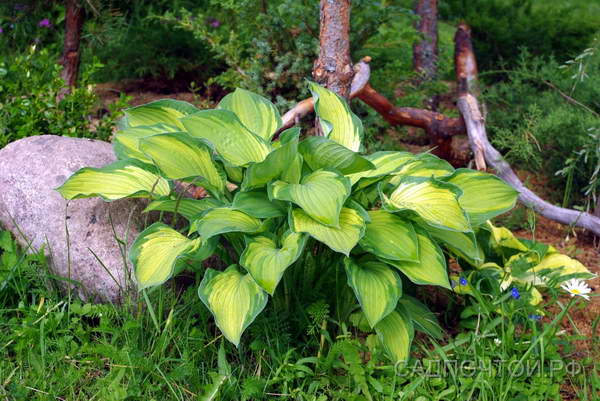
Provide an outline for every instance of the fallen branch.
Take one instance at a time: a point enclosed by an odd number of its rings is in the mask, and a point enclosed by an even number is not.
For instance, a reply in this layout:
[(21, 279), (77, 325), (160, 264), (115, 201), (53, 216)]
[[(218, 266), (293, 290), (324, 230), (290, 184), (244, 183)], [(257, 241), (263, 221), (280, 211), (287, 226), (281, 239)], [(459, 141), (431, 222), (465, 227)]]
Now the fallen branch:
[[(477, 75), (477, 64), (472, 48), (469, 28), (464, 24), (460, 24), (455, 37), (455, 59), (459, 93), (458, 107), (462, 114), (465, 121), (471, 148), (476, 156), (476, 164), (479, 169), (485, 169), (485, 160), (495, 170), (497, 175), (519, 192), (519, 200), (525, 205), (543, 216), (563, 224), (585, 228), (600, 236), (600, 218), (588, 213), (556, 206), (542, 199), (525, 186), (499, 152), (489, 142), (485, 128), (485, 122), (480, 110), (476, 96), (472, 92), (476, 89)], [(477, 159), (482, 158), (483, 162)]]

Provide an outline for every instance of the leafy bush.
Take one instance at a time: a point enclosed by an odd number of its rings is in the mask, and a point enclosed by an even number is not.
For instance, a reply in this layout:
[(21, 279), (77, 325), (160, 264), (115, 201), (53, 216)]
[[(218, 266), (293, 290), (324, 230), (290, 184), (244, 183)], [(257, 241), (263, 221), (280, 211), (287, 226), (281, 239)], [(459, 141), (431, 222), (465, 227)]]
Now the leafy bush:
[(65, 85), (60, 76), (61, 69), (52, 53), (47, 49), (39, 50), (33, 45), (27, 53), (13, 57), (5, 56), (0, 59), (0, 148), (12, 141), (29, 136), (47, 134), (94, 138), (107, 140), (110, 136), (115, 119), (118, 115), (117, 109), (127, 104), (125, 97), (111, 106), (113, 111), (103, 116), (94, 116), (98, 101), (92, 86), (85, 85), (87, 78), (83, 77), (81, 86), (75, 89), (61, 100), (57, 101), (57, 96)]
[[(522, 54), (514, 70), (501, 73), (506, 79), (487, 88), (484, 94), (489, 111), (487, 124), (492, 140), (504, 153), (508, 159), (519, 167), (542, 173), (549, 177), (553, 186), (558, 189), (555, 201), (563, 201), (564, 206), (577, 205), (585, 206), (596, 199), (598, 192), (598, 168), (600, 161), (597, 149), (599, 141), (596, 131), (600, 128), (600, 104), (597, 97), (597, 88), (600, 83), (600, 54), (595, 46), (575, 61), (565, 66), (573, 66), (565, 69), (553, 59), (533, 57), (526, 51)], [(494, 73), (492, 77), (497, 78), (498, 73)]]
[[(320, 255), (314, 273), (329, 272), (337, 279), (340, 269), (345, 269), (349, 285), (362, 309), (367, 327), (376, 331), (383, 346), (394, 361), (407, 358), (414, 328), (422, 326), (423, 307), (402, 296), (403, 288), (412, 286), (407, 283), (436, 285), (451, 289), (441, 244), (474, 260), (479, 259), (473, 230), (487, 220), (513, 207), (517, 193), (493, 175), (464, 169), (454, 170), (448, 163), (429, 154), (415, 155), (405, 152), (382, 152), (360, 156), (362, 125), (341, 98), (316, 84), (310, 84), (325, 137), (309, 137), (299, 142), (300, 129), (292, 127), (275, 137), (281, 122), (278, 111), (267, 99), (240, 89), (222, 99), (217, 110), (199, 111), (185, 102), (162, 100), (127, 110), (122, 131), (115, 136), (115, 151), (120, 160), (105, 167), (80, 169), (58, 189), (66, 199), (100, 196), (108, 201), (128, 197), (144, 197), (153, 199), (147, 209), (179, 213), (190, 222), (187, 236), (162, 223), (155, 223), (142, 232), (133, 245), (129, 256), (135, 267), (136, 282), (141, 290), (159, 285), (183, 269), (197, 270), (200, 262), (214, 253), (229, 266), (223, 271), (207, 268), (197, 293), (214, 316), (217, 324), (227, 339), (237, 345), (244, 330), (266, 306), (269, 295), (274, 295), (287, 268), (294, 264), (309, 270), (311, 255)], [(174, 179), (200, 185), (212, 196), (197, 200), (183, 199), (172, 191)], [(356, 299), (342, 312), (334, 311), (343, 323), (356, 306)], [(405, 284), (399, 272), (407, 277)]]
[(551, 2), (554, 4), (542, 4), (533, 0), (449, 0), (440, 3), (440, 14), (445, 19), (466, 21), (472, 28), (478, 62), (482, 69), (496, 68), (503, 62), (511, 68), (518, 59), (518, 54), (514, 49), (525, 48), (534, 55), (543, 56), (554, 55), (565, 58), (573, 56), (588, 45), (600, 24), (600, 8), (587, 1)]

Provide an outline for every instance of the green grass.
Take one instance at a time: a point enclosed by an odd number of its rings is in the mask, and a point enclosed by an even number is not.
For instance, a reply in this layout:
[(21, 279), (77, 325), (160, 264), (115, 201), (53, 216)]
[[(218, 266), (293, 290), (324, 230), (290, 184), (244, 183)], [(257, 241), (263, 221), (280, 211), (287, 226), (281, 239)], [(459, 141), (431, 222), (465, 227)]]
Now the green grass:
[[(56, 282), (49, 275), (44, 255), (25, 255), (16, 246), (8, 234), (0, 231), (0, 400), (15, 400), (319, 400), (549, 400), (560, 399), (560, 386), (579, 389), (575, 399), (590, 400), (600, 389), (600, 377), (593, 360), (577, 359), (578, 372), (568, 371), (571, 337), (556, 335), (555, 327), (528, 318), (531, 308), (522, 300), (486, 298), (480, 295), (471, 301), (450, 297), (450, 302), (439, 310), (440, 320), (454, 333), (438, 343), (418, 334), (413, 349), (413, 356), (406, 366), (395, 367), (389, 364), (371, 336), (364, 336), (356, 327), (348, 327), (329, 316), (329, 306), (324, 301), (314, 302), (305, 311), (280, 309), (277, 304), (270, 305), (250, 328), (238, 349), (224, 341), (197, 295), (193, 283), (198, 277), (187, 276), (149, 294), (156, 325), (143, 299), (125, 301), (123, 305), (94, 305), (71, 299), (54, 289)], [(534, 373), (530, 375), (515, 373), (514, 364), (519, 360)], [(302, 325), (292, 315), (302, 313), (308, 316)]]

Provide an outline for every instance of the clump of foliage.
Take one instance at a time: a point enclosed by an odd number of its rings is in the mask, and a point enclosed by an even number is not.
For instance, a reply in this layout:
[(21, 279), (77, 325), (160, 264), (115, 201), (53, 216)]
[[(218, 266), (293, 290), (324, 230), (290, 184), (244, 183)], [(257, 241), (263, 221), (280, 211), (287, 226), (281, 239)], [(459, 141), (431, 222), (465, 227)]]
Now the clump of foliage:
[(490, 73), (492, 77), (502, 76), (506, 79), (488, 87), (484, 93), (489, 112), (487, 125), (493, 141), (503, 152), (508, 160), (523, 168), (544, 173), (556, 188), (562, 188), (555, 200), (566, 206), (576, 205), (589, 208), (597, 199), (599, 183), (598, 174), (600, 163), (599, 151), (600, 107), (597, 97), (597, 89), (600, 77), (600, 53), (595, 46), (589, 49), (567, 64), (560, 64), (552, 58), (533, 57), (528, 52), (524, 52), (513, 70)]
[[(318, 254), (316, 269), (333, 273), (337, 279), (343, 270), (356, 300), (345, 303), (345, 310), (335, 312), (340, 322), (346, 321), (358, 301), (367, 327), (376, 332), (381, 344), (393, 361), (407, 359), (415, 327), (422, 326), (423, 307), (403, 296), (403, 288), (416, 284), (430, 284), (450, 289), (443, 247), (478, 259), (475, 230), (489, 219), (514, 207), (517, 192), (493, 175), (466, 169), (457, 170), (433, 155), (390, 151), (361, 156), (362, 124), (339, 96), (313, 83), (311, 89), (324, 136), (309, 137), (299, 142), (300, 128), (292, 128), (277, 134), (282, 122), (278, 111), (270, 101), (250, 92), (239, 89), (222, 100), (217, 109), (200, 111), (188, 103), (164, 100), (127, 110), (122, 129), (115, 137), (115, 152), (120, 160), (103, 168), (84, 168), (73, 175), (58, 190), (67, 199), (99, 196), (109, 201), (127, 197), (144, 197), (153, 199), (147, 209), (175, 212), (189, 221), (187, 236), (162, 223), (155, 223), (141, 233), (133, 245), (129, 256), (135, 267), (136, 282), (141, 290), (161, 284), (183, 269), (198, 269), (201, 261), (214, 254), (230, 266), (223, 271), (207, 268), (197, 292), (226, 338), (237, 345), (244, 331), (265, 307), (289, 267), (295, 263), (301, 270), (306, 259)], [(212, 196), (200, 200), (182, 199), (173, 190), (173, 180), (182, 180), (204, 187)]]
[(116, 111), (127, 104), (124, 97), (110, 107), (111, 111), (104, 115), (96, 115), (95, 111), (98, 106), (98, 99), (91, 86), (86, 85), (87, 77), (81, 79), (82, 85), (59, 100), (58, 96), (66, 85), (60, 76), (61, 69), (52, 53), (47, 49), (39, 49), (33, 45), (26, 53), (14, 56), (3, 56), (0, 61), (0, 148), (12, 141), (29, 136), (47, 134), (106, 139), (110, 137), (115, 120), (120, 114)]
[(600, 23), (600, 8), (592, 2), (574, 0), (567, 2), (553, 1), (541, 3), (531, 0), (451, 0), (440, 2), (440, 13), (443, 18), (449, 20), (464, 20), (472, 29), (478, 64), (484, 69), (497, 68), (503, 60), (510, 67), (519, 60), (515, 49), (525, 48), (534, 55), (545, 56), (570, 57), (586, 47), (597, 31)]

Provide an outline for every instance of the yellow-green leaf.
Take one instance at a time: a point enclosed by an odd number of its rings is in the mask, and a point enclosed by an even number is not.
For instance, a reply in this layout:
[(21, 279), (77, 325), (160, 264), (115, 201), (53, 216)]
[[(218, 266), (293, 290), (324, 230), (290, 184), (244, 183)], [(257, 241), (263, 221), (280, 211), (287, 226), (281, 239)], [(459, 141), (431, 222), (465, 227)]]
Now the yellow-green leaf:
[(151, 102), (147, 104), (134, 107), (125, 110), (125, 125), (132, 127), (143, 126), (147, 126), (157, 124), (166, 124), (174, 126), (181, 130), (185, 127), (180, 123), (180, 118), (198, 111), (196, 107), (187, 102), (171, 99), (163, 99)]
[(111, 201), (128, 197), (155, 198), (169, 195), (171, 189), (168, 181), (156, 174), (149, 171), (141, 164), (131, 159), (116, 162), (101, 168), (83, 168), (74, 173), (63, 185), (56, 189), (65, 199), (73, 199), (95, 197), (101, 197), (107, 201)]
[(264, 191), (256, 190), (258, 191), (241, 192), (237, 192), (232, 203), (232, 208), (243, 212), (251, 216), (258, 218), (268, 218), (285, 216), (287, 213), (287, 205), (283, 202), (269, 199), (267, 193)]
[(213, 315), (216, 323), (223, 334), (229, 341), (238, 346), (242, 333), (254, 320), (267, 304), (268, 296), (252, 278), (249, 274), (241, 274), (236, 265), (232, 265), (222, 272), (208, 268), (198, 290), (198, 294), (200, 298)]
[(200, 239), (192, 240), (184, 236), (170, 227), (161, 223), (155, 223), (143, 231), (142, 231), (134, 242), (129, 253), (129, 257), (134, 267), (136, 280), (139, 289), (141, 290), (145, 288), (162, 284), (171, 277), (174, 271), (176, 261), (183, 256), (195, 250), (201, 243)]
[(330, 139), (342, 145), (355, 152), (359, 152), (361, 145), (361, 139), (363, 132), (362, 122), (350, 109), (348, 103), (337, 94), (315, 83), (310, 83), (309, 86), (315, 101), (314, 104), (315, 111), (319, 119), (322, 131)]
[(529, 250), (523, 243), (516, 238), (510, 230), (504, 227), (496, 227), (488, 221), (485, 227), (487, 229), (491, 232), (490, 241), (492, 247), (501, 247), (514, 249), (525, 252)]
[[(357, 183), (362, 178), (381, 178), (398, 170), (405, 164), (413, 160), (415, 160), (416, 156), (409, 152), (387, 151), (381, 151), (365, 156), (365, 158), (371, 162), (375, 167), (374, 169), (348, 175), (353, 185)], [(367, 185), (359, 185), (359, 188), (365, 186)], [(369, 181), (368, 184), (374, 183), (373, 181)]]
[(384, 210), (368, 211), (370, 219), (367, 223), (365, 235), (360, 242), (361, 247), (379, 257), (394, 260), (406, 260), (415, 262), (419, 261), (419, 254), (417, 237), (412, 224), (408, 221)]
[(463, 232), (472, 231), (468, 220), (457, 199), (461, 194), (458, 188), (452, 185), (428, 178), (412, 177), (406, 177), (400, 181), (398, 186), (388, 197), (383, 192), (381, 193), (385, 208), (391, 211), (395, 211), (410, 210), (415, 212), (430, 225), (437, 227)]
[(249, 91), (239, 88), (237, 88), (234, 92), (227, 95), (223, 98), (219, 104), (219, 108), (234, 112), (245, 127), (258, 136), (266, 140), (270, 140), (273, 135), (281, 125), (282, 121), (279, 113), (275, 106), (267, 99)]
[(114, 137), (113, 144), (113, 149), (118, 159), (127, 159), (131, 158), (139, 160), (146, 163), (152, 163), (151, 159), (139, 150), (139, 140), (146, 137), (154, 135), (180, 131), (180, 129), (175, 126), (164, 124), (156, 124), (149, 126), (142, 126), (126, 128), (117, 132)]
[(252, 162), (262, 162), (267, 156), (270, 151), (270, 147), (263, 139), (249, 131), (240, 121), (233, 112), (226, 110), (203, 110), (182, 118), (181, 121), (191, 136), (205, 139), (211, 143), (215, 148), (218, 154), (226, 161), (234, 166), (245, 166)]
[(351, 188), (349, 180), (345, 177), (336, 172), (327, 170), (318, 170), (306, 176), (302, 179), (300, 184), (291, 184), (281, 181), (274, 182), (269, 188), (269, 196), (273, 199), (292, 202), (299, 206), (311, 217), (315, 220), (323, 224), (335, 227), (339, 227), (339, 217), (341, 208), (350, 194)]
[(207, 197), (202, 199), (190, 199), (186, 198), (178, 199), (154, 200), (147, 206), (144, 212), (157, 211), (163, 211), (177, 213), (189, 220), (196, 218), (203, 212), (210, 209), (223, 206), (222, 202), (214, 198)]
[(292, 209), (290, 223), (293, 231), (298, 232), (306, 232), (314, 238), (330, 247), (334, 251), (342, 253), (348, 256), (350, 252), (364, 234), (365, 224), (363, 219), (356, 210), (349, 208), (342, 208), (339, 220), (339, 228), (324, 225), (313, 219), (301, 209)]
[(217, 194), (222, 194), (225, 189), (225, 180), (223, 174), (212, 159), (212, 152), (209, 146), (203, 142), (184, 133), (170, 133), (168, 134), (160, 134), (140, 139), (140, 150), (152, 159), (154, 163), (164, 174), (167, 178), (172, 179), (201, 178), (197, 183)]
[(458, 169), (453, 175), (446, 179), (446, 181), (459, 187), (462, 191), (462, 195), (459, 199), (460, 206), (467, 212), (472, 225), (479, 225), (513, 208), (518, 197), (518, 192), (499, 178), (491, 174), (473, 170), (465, 169)]
[(367, 261), (358, 263), (347, 257), (344, 261), (347, 275), (348, 284), (353, 290), (369, 323), (372, 328), (382, 319), (392, 312), (395, 308), (399, 299), (402, 294), (402, 282), (397, 273), (384, 263), (376, 261)]
[(298, 149), (306, 162), (312, 170), (325, 169), (329, 168), (337, 170), (344, 174), (356, 173), (374, 169), (375, 167), (368, 159), (328, 138), (317, 136), (311, 136), (301, 142)]
[(427, 232), (434, 238), (442, 242), (446, 248), (454, 254), (461, 257), (474, 266), (478, 266), (483, 262), (485, 257), (483, 249), (478, 244), (474, 233), (461, 233), (430, 226), (424, 223), (421, 227), (426, 229)]
[(264, 290), (273, 295), (277, 285), (281, 279), (286, 269), (296, 261), (302, 252), (307, 238), (305, 234), (288, 232), (286, 233), (281, 241), (281, 248), (273, 239), (263, 236), (256, 236), (249, 239), (246, 248), (241, 256), (240, 263), (243, 267), (247, 269), (254, 279)]
[(377, 324), (375, 327), (379, 341), (390, 358), (395, 363), (404, 362), (408, 360), (410, 353), (411, 344), (414, 336), (414, 327), (409, 315), (400, 305), (395, 312), (393, 311)]
[(222, 207), (216, 208), (210, 210), (196, 221), (194, 226), (202, 238), (207, 239), (220, 234), (232, 232), (256, 233), (262, 229), (262, 221), (240, 211), (226, 207)]

